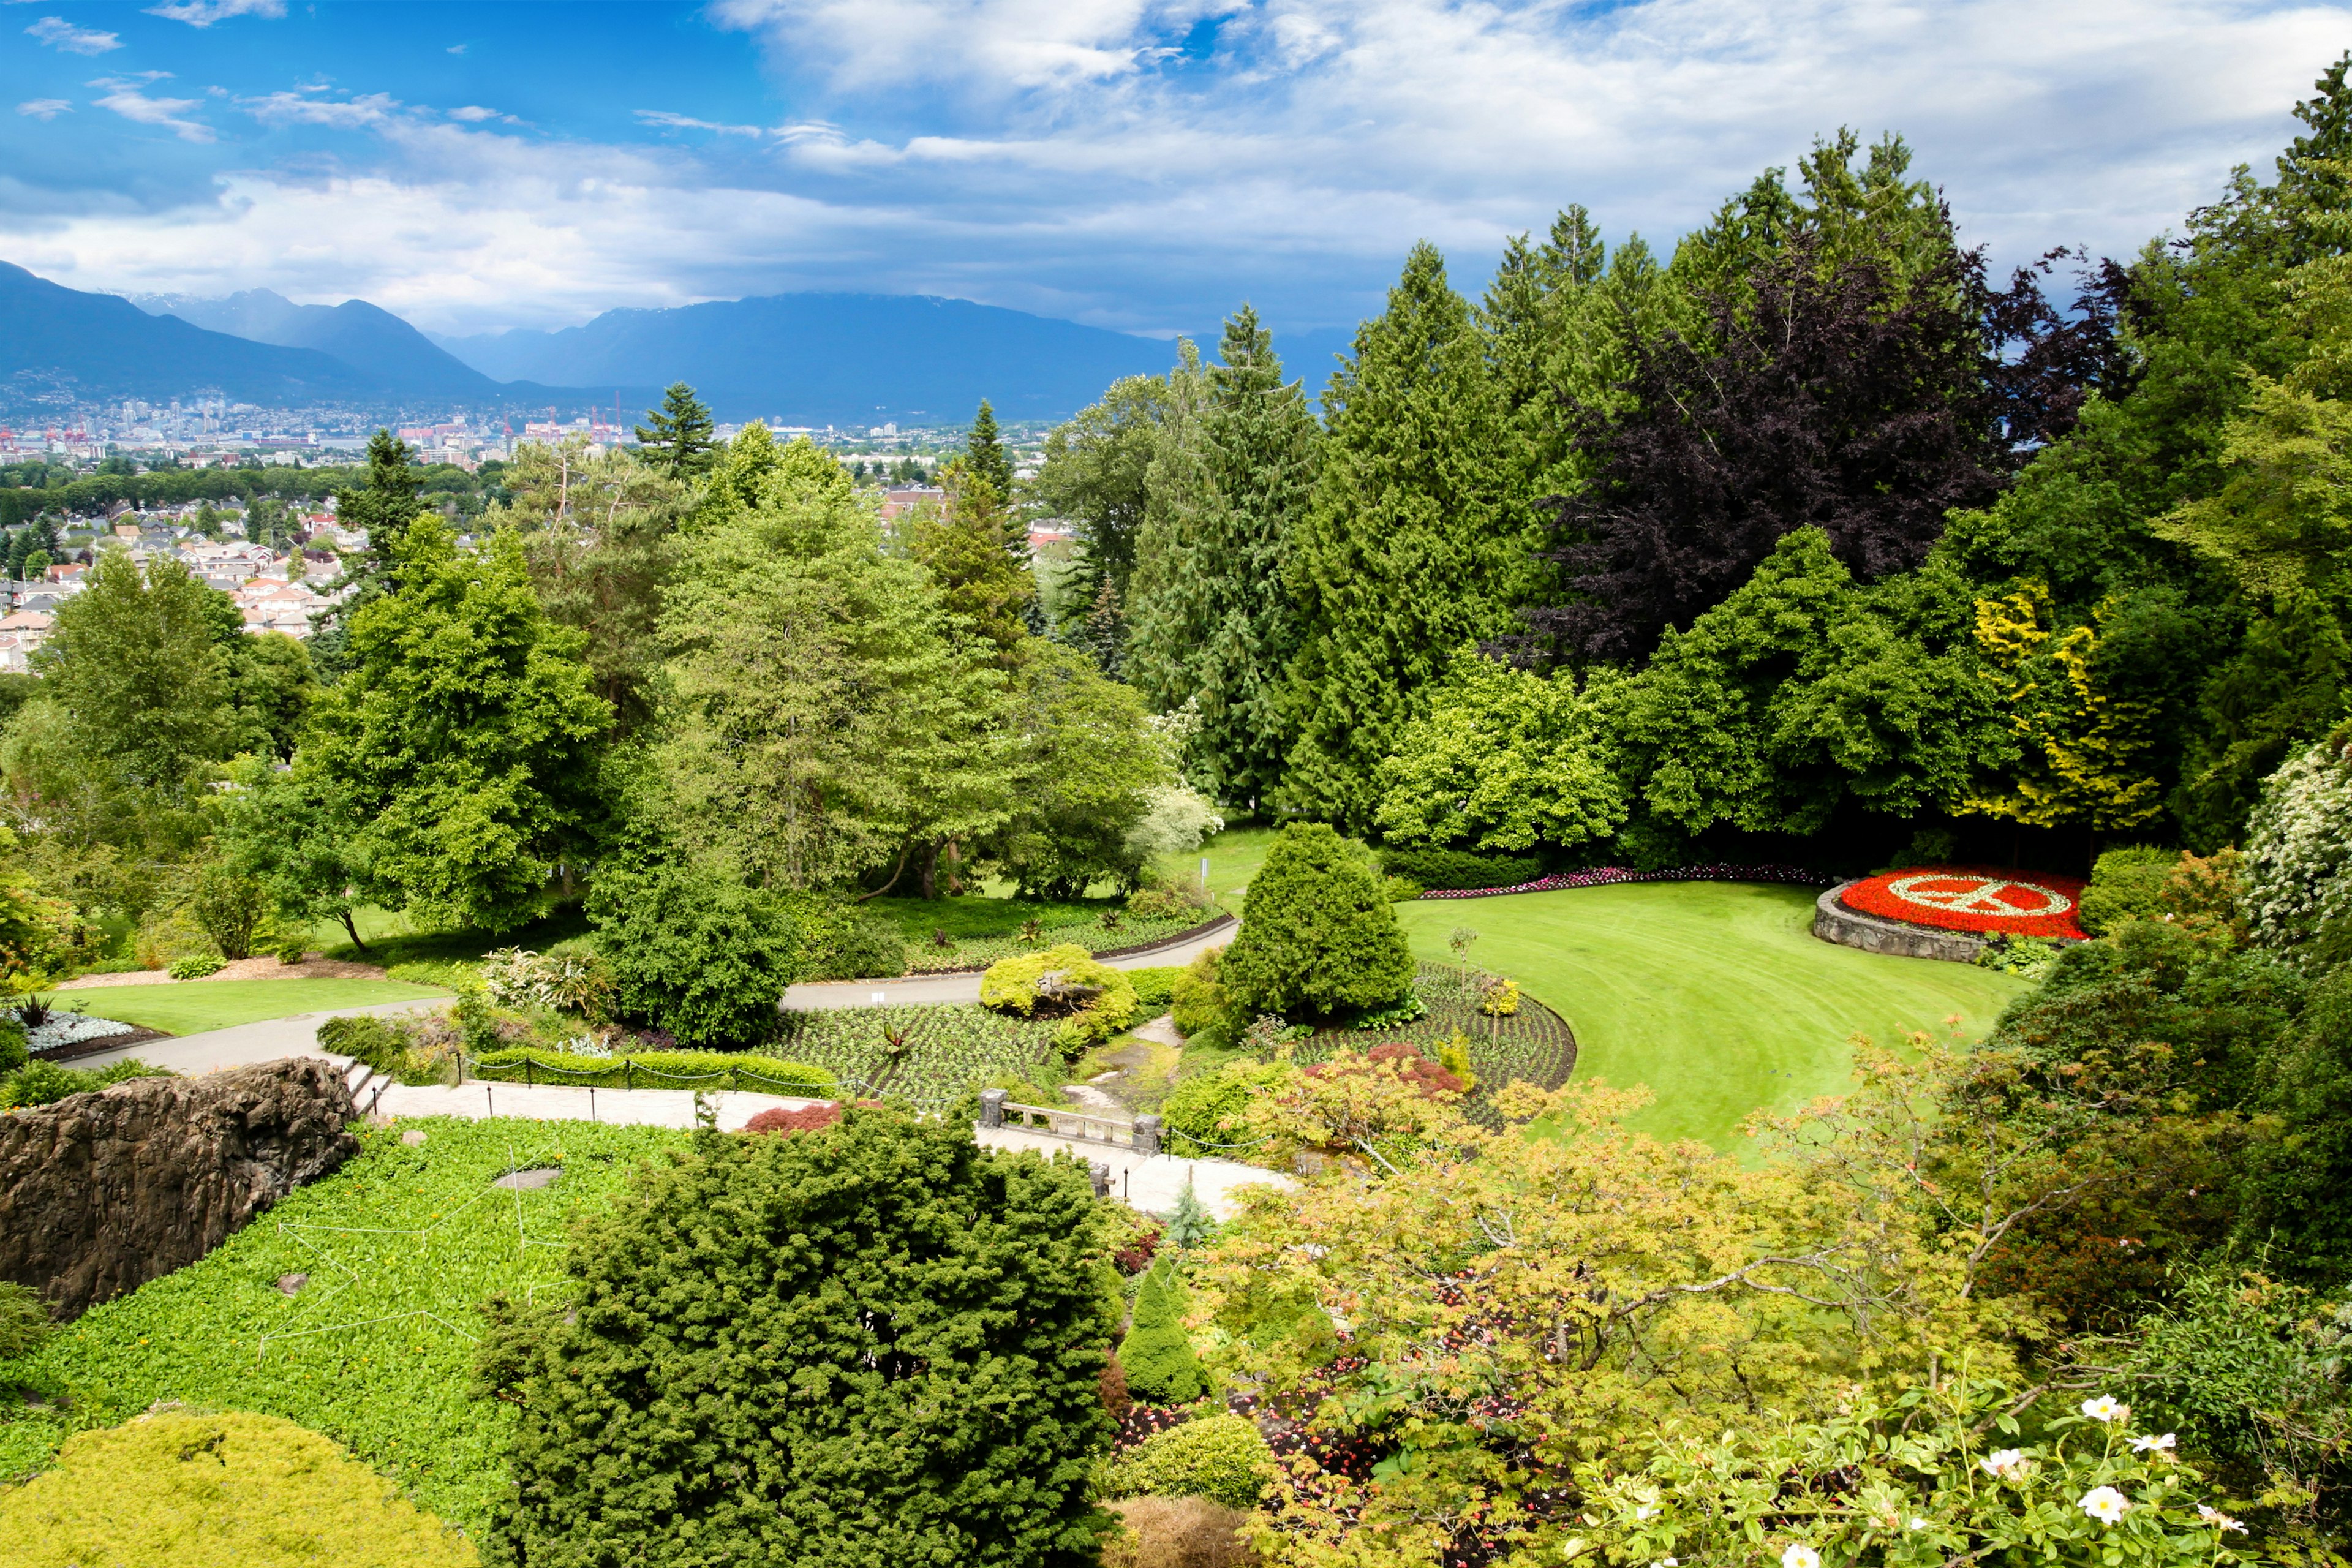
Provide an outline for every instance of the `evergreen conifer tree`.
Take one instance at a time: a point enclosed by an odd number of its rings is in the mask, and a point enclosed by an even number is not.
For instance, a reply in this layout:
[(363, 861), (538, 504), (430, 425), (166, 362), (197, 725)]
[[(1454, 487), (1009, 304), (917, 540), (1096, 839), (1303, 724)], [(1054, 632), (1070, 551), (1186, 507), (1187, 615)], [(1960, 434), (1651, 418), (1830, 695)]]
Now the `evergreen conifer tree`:
[(415, 450), (382, 427), (369, 439), (365, 484), (336, 491), (337, 521), (345, 529), (364, 530), (368, 542), (363, 552), (345, 558), (343, 573), (327, 587), (330, 594), (343, 594), (338, 602), (312, 616), (312, 659), (322, 678), (331, 680), (349, 669), (348, 629), (352, 616), (363, 606), (396, 587), (395, 550), (424, 509), (418, 500), (423, 475), (414, 463)]
[(949, 497), (944, 513), (927, 511), (918, 516), (912, 533), (911, 553), (931, 570), (950, 612), (967, 617), (975, 631), (997, 644), (1009, 664), (1018, 644), (1028, 635), (1024, 614), (1036, 597), (1034, 577), (1025, 561), (1025, 549), (1000, 490), (959, 461), (942, 478)]
[(1207, 1382), (1182, 1323), (1181, 1288), (1163, 1264), (1146, 1276), (1137, 1296), (1130, 1325), (1117, 1352), (1130, 1394), (1148, 1403), (1164, 1405), (1187, 1404), (1207, 1393)]
[(1280, 792), (1287, 805), (1352, 826), (1369, 822), (1377, 799), (1371, 774), (1454, 647), (1509, 632), (1532, 579), (1532, 534), (1507, 508), (1509, 434), (1487, 351), (1466, 302), (1448, 284), (1441, 254), (1425, 241), (1413, 248), (1384, 313), (1360, 327), (1353, 357), (1334, 376), (1323, 402), (1328, 425), (1318, 483), (1288, 570), (1304, 630), (1287, 700), (1298, 726)]
[(1205, 635), (1198, 650), (1193, 689), (1202, 719), (1195, 749), (1205, 787), (1235, 802), (1271, 796), (1280, 779), (1288, 741), (1282, 682), (1299, 644), (1299, 626), (1283, 581), (1286, 564), (1312, 499), (1319, 433), (1300, 383), (1283, 381), (1283, 367), (1253, 309), (1245, 304), (1225, 325), (1219, 364), (1207, 371), (1207, 402), (1202, 423), (1203, 455), (1212, 503), (1204, 507), (1190, 566)]
[(1013, 496), (1013, 476), (1011, 459), (1002, 442), (991, 403), (984, 398), (980, 404), (967, 443), (966, 467), (971, 475), (988, 483), (1000, 502), (1009, 505)]
[(1234, 1013), (1244, 1019), (1269, 1012), (1299, 1021), (1396, 1003), (1405, 996), (1413, 982), (1414, 962), (1395, 914), (1360, 846), (1351, 845), (1325, 824), (1293, 823), (1285, 827), (1247, 890), (1243, 925), (1218, 964), (1217, 976)]
[(684, 479), (697, 477), (709, 469), (716, 456), (715, 424), (709, 408), (696, 396), (691, 386), (681, 381), (671, 384), (666, 391), (664, 407), (648, 411), (649, 424), (636, 426), (634, 434), (646, 451), (646, 460), (672, 479)]

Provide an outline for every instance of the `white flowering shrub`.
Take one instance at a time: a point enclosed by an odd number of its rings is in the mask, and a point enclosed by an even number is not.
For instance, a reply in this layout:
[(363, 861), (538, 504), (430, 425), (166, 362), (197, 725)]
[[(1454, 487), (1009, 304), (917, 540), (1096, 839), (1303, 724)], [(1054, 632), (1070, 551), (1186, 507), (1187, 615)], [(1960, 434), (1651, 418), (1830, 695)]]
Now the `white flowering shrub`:
[(2352, 738), (2340, 731), (2282, 765), (2269, 779), (2250, 821), (2243, 869), (2248, 920), (2257, 940), (2273, 946), (2292, 946), (2310, 940), (2326, 921), (2352, 914)]
[(1143, 816), (1126, 836), (1126, 847), (1131, 856), (1145, 866), (1166, 856), (1192, 854), (1209, 837), (1223, 829), (1224, 823), (1212, 800), (1181, 784), (1150, 788), (1145, 793)]
[(1647, 1568), (1738, 1563), (1762, 1568), (1851, 1568), (1859, 1563), (1931, 1568), (1952, 1562), (2028, 1561), (2103, 1568), (2127, 1561), (2137, 1568), (2236, 1563), (2243, 1527), (2211, 1506), (2200, 1475), (2177, 1458), (2171, 1435), (2136, 1432), (2127, 1408), (2105, 1396), (2085, 1402), (2042, 1426), (2040, 1441), (2009, 1446), (2022, 1429), (2010, 1411), (2014, 1392), (1993, 1384), (1952, 1384), (1881, 1403), (1857, 1394), (1839, 1415), (1821, 1423), (1761, 1421), (1747, 1431), (1666, 1429), (1578, 1469), (1585, 1504), (1580, 1515), (1549, 1526), (1530, 1562), (1571, 1560)]

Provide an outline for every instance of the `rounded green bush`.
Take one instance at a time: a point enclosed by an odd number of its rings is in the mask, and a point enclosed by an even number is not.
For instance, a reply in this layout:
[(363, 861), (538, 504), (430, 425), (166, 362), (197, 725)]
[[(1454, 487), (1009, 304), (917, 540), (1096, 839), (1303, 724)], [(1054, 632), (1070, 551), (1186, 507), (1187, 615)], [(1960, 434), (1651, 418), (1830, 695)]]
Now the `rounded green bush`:
[(2095, 935), (2106, 935), (2128, 920), (2159, 920), (2165, 913), (2161, 897), (2163, 886), (2180, 858), (2179, 851), (2137, 846), (2108, 850), (2097, 858), (2090, 883), (2082, 896), (2078, 920), (2084, 930)]
[(786, 898), (682, 861), (647, 858), (603, 869), (591, 890), (587, 907), (613, 983), (614, 1002), (622, 1016), (652, 1023), (688, 1047), (740, 1047), (768, 1038), (779, 1026), (778, 1003), (803, 966), (803, 936), (793, 903)]
[(1274, 1477), (1275, 1462), (1272, 1450), (1251, 1419), (1237, 1414), (1224, 1413), (1195, 1419), (1152, 1436), (1113, 1465), (1108, 1479), (1113, 1496), (1203, 1497), (1227, 1507), (1245, 1510), (1256, 1507), (1263, 1489)]
[(1242, 927), (1222, 958), (1217, 976), (1237, 1017), (1276, 1013), (1294, 1022), (1393, 1005), (1409, 994), (1416, 966), (1394, 910), (1359, 850), (1327, 824), (1292, 824), (1285, 827), (1247, 889)]
[(1254, 1092), (1283, 1082), (1294, 1069), (1286, 1064), (1244, 1060), (1229, 1062), (1215, 1070), (1183, 1079), (1169, 1095), (1160, 1109), (1171, 1152), (1182, 1156), (1246, 1158), (1246, 1153), (1221, 1146), (1246, 1143), (1250, 1137), (1237, 1127)]

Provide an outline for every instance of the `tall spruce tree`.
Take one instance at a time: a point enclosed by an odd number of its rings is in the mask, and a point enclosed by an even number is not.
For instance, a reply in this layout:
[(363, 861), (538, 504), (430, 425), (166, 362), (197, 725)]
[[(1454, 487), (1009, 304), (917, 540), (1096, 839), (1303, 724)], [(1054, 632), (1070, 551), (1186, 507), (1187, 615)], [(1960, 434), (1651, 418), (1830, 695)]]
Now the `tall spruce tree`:
[(672, 384), (667, 390), (663, 408), (648, 411), (648, 424), (635, 428), (637, 440), (646, 449), (645, 461), (674, 479), (688, 479), (706, 472), (716, 458), (715, 424), (710, 409), (697, 397), (691, 386), (682, 381)]
[(1288, 742), (1283, 695), (1285, 673), (1299, 645), (1299, 625), (1284, 584), (1287, 561), (1312, 500), (1320, 434), (1299, 382), (1284, 383), (1283, 367), (1253, 309), (1246, 305), (1226, 322), (1218, 364), (1207, 372), (1208, 397), (1202, 423), (1204, 463), (1214, 503), (1205, 507), (1191, 562), (1206, 634), (1199, 649), (1192, 693), (1202, 719), (1194, 749), (1204, 785), (1225, 800), (1239, 802), (1271, 796), (1281, 777)]
[(967, 441), (966, 467), (971, 473), (991, 486), (1000, 502), (1009, 504), (1013, 499), (1014, 478), (1010, 457), (1002, 442), (992, 404), (984, 398), (980, 405)]
[(1126, 675), (1159, 710), (1179, 710), (1197, 691), (1200, 655), (1209, 633), (1208, 610), (1194, 567), (1204, 518), (1213, 498), (1205, 456), (1206, 376), (1194, 343), (1179, 339), (1179, 362), (1167, 377), (1165, 401), (1145, 479), (1145, 506), (1129, 597)]
[(1075, 534), (1075, 554), (1060, 581), (1056, 617), (1062, 637), (1094, 652), (1107, 673), (1117, 675), (1123, 665), (1128, 605), (1148, 500), (1148, 478), (1168, 399), (1169, 383), (1163, 376), (1137, 375), (1115, 381), (1100, 399), (1048, 435), (1041, 470), (1024, 494), (1046, 515), (1067, 521)]
[(364, 530), (368, 541), (363, 552), (344, 557), (342, 573), (327, 589), (338, 601), (313, 616), (310, 648), (319, 674), (331, 681), (352, 667), (347, 637), (351, 619), (362, 607), (397, 587), (396, 550), (410, 527), (426, 509), (418, 501), (424, 479), (412, 447), (382, 427), (369, 439), (365, 483), (336, 491), (337, 521), (345, 529)]
[(1486, 348), (1465, 300), (1449, 286), (1440, 252), (1425, 242), (1414, 246), (1384, 313), (1359, 328), (1354, 356), (1335, 374), (1324, 401), (1329, 430), (1316, 492), (1288, 571), (1304, 632), (1287, 700), (1298, 726), (1281, 791), (1286, 805), (1356, 827), (1369, 822), (1377, 799), (1372, 773), (1454, 647), (1509, 631), (1531, 578), (1531, 536), (1507, 508), (1509, 432)]

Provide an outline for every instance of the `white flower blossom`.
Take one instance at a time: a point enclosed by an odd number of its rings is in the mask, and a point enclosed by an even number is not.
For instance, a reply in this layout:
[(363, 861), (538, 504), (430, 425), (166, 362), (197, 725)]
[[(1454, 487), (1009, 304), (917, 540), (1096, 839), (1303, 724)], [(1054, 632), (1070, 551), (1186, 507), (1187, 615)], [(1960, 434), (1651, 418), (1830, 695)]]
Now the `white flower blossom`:
[(1781, 1568), (1821, 1568), (1821, 1558), (1819, 1552), (1810, 1546), (1800, 1543), (1794, 1543), (1786, 1548), (1780, 1557)]
[(2170, 1454), (2176, 1445), (2176, 1434), (2167, 1433), (2160, 1436), (2140, 1436), (2131, 1438), (2131, 1447), (2137, 1452)]
[(2218, 1531), (2232, 1531), (2246, 1534), (2246, 1527), (2240, 1521), (2224, 1513), (2207, 1505), (2200, 1504), (2197, 1510), (2200, 1521)]
[(1908, 1521), (1907, 1528), (1912, 1531), (1922, 1531), (1929, 1528), (1929, 1522), (1926, 1518), (1915, 1516)]
[(2023, 1468), (2024, 1457), (2022, 1450), (2011, 1448), (1999, 1450), (1979, 1461), (1979, 1468), (1997, 1479), (2011, 1479), (2015, 1473)]
[(1635, 1509), (1635, 1519), (1639, 1521), (1645, 1521), (1657, 1516), (1661, 1511), (1660, 1506), (1654, 1503), (1643, 1503)]
[(2128, 1408), (2121, 1405), (2111, 1396), (2103, 1394), (2094, 1399), (2086, 1401), (2081, 1405), (2082, 1415), (2103, 1423), (2114, 1423), (2127, 1419), (2129, 1413)]
[(2111, 1486), (2101, 1486), (2090, 1489), (2079, 1501), (2078, 1506), (2089, 1516), (2105, 1524), (2116, 1523), (2132, 1506), (2120, 1491)]

